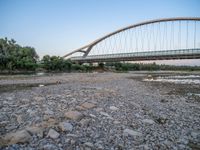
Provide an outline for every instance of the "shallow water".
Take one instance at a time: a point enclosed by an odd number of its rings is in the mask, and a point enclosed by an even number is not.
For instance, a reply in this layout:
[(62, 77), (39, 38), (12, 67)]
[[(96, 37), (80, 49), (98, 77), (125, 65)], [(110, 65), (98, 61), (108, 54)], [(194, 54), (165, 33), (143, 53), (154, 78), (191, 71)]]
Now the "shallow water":
[(200, 75), (171, 75), (169, 76), (160, 76), (152, 77), (154, 76), (150, 77), (152, 76), (143, 79), (143, 81), (158, 82), (166, 82), (178, 84), (198, 84), (196, 85), (200, 84)]
[(19, 84), (5, 85), (0, 85), (0, 93), (9, 92), (10, 92), (18, 90), (25, 90), (30, 89), (36, 87), (41, 87), (53, 85), (55, 85), (58, 83), (44, 83), (46, 84), (40, 83), (35, 83), (31, 84)]

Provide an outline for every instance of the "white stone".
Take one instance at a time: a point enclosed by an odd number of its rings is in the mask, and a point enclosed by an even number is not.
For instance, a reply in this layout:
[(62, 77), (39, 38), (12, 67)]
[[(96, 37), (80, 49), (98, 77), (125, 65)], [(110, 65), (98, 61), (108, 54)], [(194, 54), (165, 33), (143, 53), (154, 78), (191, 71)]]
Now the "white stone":
[(96, 116), (92, 114), (89, 114), (90, 117), (95, 118), (96, 118)]
[(112, 123), (116, 124), (120, 124), (120, 122), (116, 120)]
[(73, 129), (73, 127), (71, 123), (66, 122), (63, 122), (59, 123), (59, 128), (63, 131), (67, 131), (71, 132)]
[(142, 122), (149, 124), (154, 124), (155, 122), (153, 120), (149, 119), (143, 119)]
[(129, 129), (125, 129), (123, 132), (124, 136), (142, 136), (142, 134), (140, 132)]
[(55, 139), (59, 137), (60, 135), (58, 132), (53, 129), (50, 129), (48, 133), (47, 137), (49, 137), (53, 139)]
[(118, 108), (114, 106), (110, 106), (110, 109), (113, 111), (117, 111), (118, 109)]
[(101, 115), (108, 117), (110, 117), (110, 115), (104, 112), (100, 112)]

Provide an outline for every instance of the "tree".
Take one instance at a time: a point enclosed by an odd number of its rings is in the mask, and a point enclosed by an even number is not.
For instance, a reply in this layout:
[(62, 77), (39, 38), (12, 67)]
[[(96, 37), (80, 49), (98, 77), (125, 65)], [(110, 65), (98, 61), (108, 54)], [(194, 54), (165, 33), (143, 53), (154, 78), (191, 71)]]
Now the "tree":
[(69, 71), (71, 70), (71, 66), (72, 66), (71, 62), (67, 60), (65, 60), (61, 57), (57, 56), (53, 56), (45, 55), (42, 60), (41, 62), (44, 69), (45, 69), (49, 71)]
[(34, 48), (32, 47), (27, 47), (29, 46), (23, 47), (19, 45), (15, 43), (17, 42), (13, 39), (9, 40), (7, 38), (3, 39), (4, 38), (0, 39), (0, 62), (1, 62), (0, 66), (1, 70), (35, 70), (37, 66), (37, 62), (39, 58)]

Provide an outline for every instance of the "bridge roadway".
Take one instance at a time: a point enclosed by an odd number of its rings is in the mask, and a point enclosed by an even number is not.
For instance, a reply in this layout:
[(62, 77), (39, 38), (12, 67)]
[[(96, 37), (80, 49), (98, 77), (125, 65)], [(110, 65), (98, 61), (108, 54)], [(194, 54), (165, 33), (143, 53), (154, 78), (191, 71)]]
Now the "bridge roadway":
[(77, 57), (71, 57), (70, 59), (75, 62), (80, 63), (89, 63), (102, 62), (106, 62), (125, 61), (135, 61), (154, 60), (162, 60), (181, 59), (200, 59), (200, 48), (195, 48), (197, 49), (187, 49), (171, 50), (153, 51), (142, 52), (126, 53), (111, 54), (99, 55), (89, 55), (85, 57), (81, 56)]

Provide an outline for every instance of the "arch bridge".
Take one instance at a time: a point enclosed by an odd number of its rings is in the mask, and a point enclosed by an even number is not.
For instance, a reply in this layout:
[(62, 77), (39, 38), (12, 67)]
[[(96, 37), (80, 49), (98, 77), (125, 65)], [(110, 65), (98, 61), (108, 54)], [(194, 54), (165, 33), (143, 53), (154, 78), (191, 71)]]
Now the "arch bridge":
[(75, 50), (62, 57), (68, 58), (79, 63), (101, 62), (124, 61), (131, 61), (154, 60), (158, 60), (181, 59), (200, 59), (200, 18), (194, 17), (182, 17), (178, 18), (166, 18), (147, 21), (131, 25), (110, 33), (94, 41), (89, 44)]

